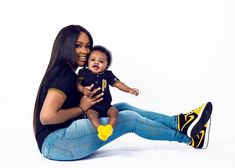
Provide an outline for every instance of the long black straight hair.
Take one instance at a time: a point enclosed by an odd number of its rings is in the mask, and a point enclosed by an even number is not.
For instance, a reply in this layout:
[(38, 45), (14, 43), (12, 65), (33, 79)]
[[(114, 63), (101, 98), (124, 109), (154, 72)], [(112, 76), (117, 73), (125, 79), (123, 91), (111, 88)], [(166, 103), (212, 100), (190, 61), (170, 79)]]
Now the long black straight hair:
[(74, 69), (78, 68), (76, 52), (76, 41), (82, 31), (88, 35), (90, 43), (90, 49), (92, 48), (93, 44), (93, 39), (90, 33), (83, 27), (79, 25), (69, 25), (60, 30), (60, 31), (55, 39), (53, 46), (51, 55), (49, 63), (43, 78), (41, 82), (38, 90), (34, 108), (33, 121), (33, 125), (34, 133), (36, 133), (37, 125), (37, 119), (38, 121), (37, 114), (39, 109), (38, 108), (40, 100), (40, 94), (48, 72), (52, 69), (57, 66), (62, 66), (68, 64)]

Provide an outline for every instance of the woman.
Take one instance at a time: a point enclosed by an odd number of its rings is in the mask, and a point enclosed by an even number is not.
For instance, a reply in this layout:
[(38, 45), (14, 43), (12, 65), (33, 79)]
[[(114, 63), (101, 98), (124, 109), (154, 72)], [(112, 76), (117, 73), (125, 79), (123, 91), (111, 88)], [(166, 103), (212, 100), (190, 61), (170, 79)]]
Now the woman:
[[(84, 28), (78, 25), (69, 25), (61, 30), (55, 39), (49, 64), (46, 71), (39, 88), (35, 104), (34, 113), (34, 127), (35, 135), (38, 145), (40, 151), (46, 158), (56, 160), (76, 160), (88, 156), (101, 147), (124, 134), (132, 132), (144, 138), (154, 140), (161, 140), (176, 141), (188, 144), (196, 148), (206, 148), (208, 144), (208, 140), (210, 123), (210, 118), (212, 110), (212, 104), (209, 102), (204, 104), (200, 107), (187, 114), (180, 114), (172, 117), (165, 115), (136, 108), (125, 103), (116, 104), (115, 107), (120, 111), (117, 123), (112, 135), (107, 141), (101, 141), (97, 136), (97, 132), (92, 125), (89, 119), (83, 117), (87, 110), (93, 105), (102, 101), (102, 93), (97, 95), (99, 88), (93, 90), (92, 85), (86, 88), (91, 91), (90, 96), (83, 96), (77, 90), (76, 84), (77, 78), (75, 71), (79, 66), (83, 66), (86, 62), (86, 58), (90, 51), (93, 45), (93, 39), (89, 32)], [(100, 119), (101, 124), (105, 125), (109, 122), (107, 116)]]

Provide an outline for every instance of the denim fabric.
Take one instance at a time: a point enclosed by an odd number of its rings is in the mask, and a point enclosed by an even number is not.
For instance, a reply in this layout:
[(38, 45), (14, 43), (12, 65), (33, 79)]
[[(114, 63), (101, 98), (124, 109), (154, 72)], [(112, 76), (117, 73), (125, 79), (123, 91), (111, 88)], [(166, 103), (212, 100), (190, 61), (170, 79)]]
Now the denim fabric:
[[(108, 140), (104, 142), (100, 140), (97, 136), (97, 132), (92, 125), (89, 119), (80, 119), (73, 122), (69, 127), (57, 130), (51, 133), (45, 140), (43, 144), (42, 151), (43, 154), (46, 158), (54, 160), (75, 160), (83, 158), (91, 154), (106, 144), (127, 133), (134, 133), (146, 139), (155, 140), (160, 140), (175, 141), (183, 143), (190, 143), (190, 139), (185, 135), (181, 133), (177, 130), (177, 117), (172, 115), (172, 117), (158, 113), (139, 109), (135, 107), (131, 106), (126, 103), (119, 103), (114, 105), (119, 111), (119, 116), (117, 124), (114, 130), (112, 136)], [(100, 119), (101, 124), (108, 124), (108, 117), (104, 117)]]

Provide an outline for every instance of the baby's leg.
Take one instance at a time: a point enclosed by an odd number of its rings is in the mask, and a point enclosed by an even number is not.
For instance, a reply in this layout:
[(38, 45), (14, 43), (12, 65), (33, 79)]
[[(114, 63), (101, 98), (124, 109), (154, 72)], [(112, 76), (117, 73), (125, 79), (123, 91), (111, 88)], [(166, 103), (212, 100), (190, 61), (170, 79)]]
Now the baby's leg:
[(112, 127), (113, 129), (115, 127), (117, 122), (118, 116), (118, 110), (113, 106), (109, 108), (107, 114), (107, 115), (109, 118), (109, 123)]
[(99, 113), (96, 111), (92, 109), (90, 109), (86, 112), (87, 114), (87, 116), (90, 120), (95, 129), (97, 129), (97, 128), (100, 124), (98, 117), (99, 119)]

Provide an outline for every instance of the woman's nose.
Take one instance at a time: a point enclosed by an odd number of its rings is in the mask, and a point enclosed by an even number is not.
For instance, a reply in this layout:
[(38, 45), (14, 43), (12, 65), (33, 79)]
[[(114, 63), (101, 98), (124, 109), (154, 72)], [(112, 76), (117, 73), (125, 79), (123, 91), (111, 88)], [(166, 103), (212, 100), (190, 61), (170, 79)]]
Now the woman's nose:
[(84, 47), (82, 47), (81, 53), (84, 54), (88, 54), (89, 50), (88, 48)]

